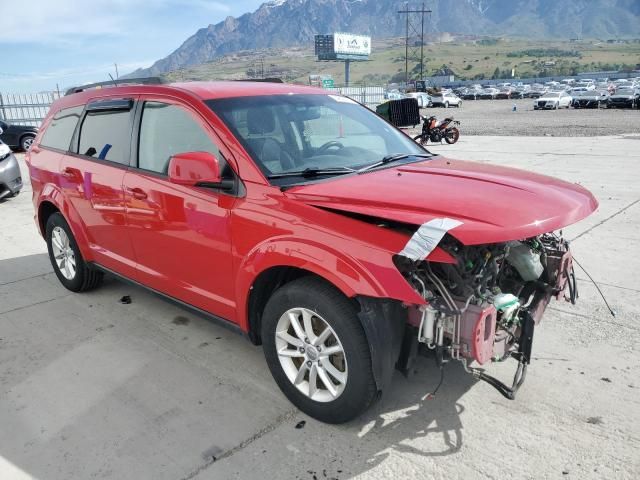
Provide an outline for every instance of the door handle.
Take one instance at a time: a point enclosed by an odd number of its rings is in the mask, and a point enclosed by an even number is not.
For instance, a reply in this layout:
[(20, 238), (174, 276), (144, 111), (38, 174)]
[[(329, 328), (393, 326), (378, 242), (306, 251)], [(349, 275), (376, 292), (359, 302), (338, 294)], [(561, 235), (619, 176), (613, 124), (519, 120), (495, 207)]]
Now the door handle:
[(130, 194), (135, 198), (139, 200), (144, 200), (148, 197), (146, 193), (141, 189), (137, 187), (133, 188), (128, 188), (126, 189), (129, 194)]

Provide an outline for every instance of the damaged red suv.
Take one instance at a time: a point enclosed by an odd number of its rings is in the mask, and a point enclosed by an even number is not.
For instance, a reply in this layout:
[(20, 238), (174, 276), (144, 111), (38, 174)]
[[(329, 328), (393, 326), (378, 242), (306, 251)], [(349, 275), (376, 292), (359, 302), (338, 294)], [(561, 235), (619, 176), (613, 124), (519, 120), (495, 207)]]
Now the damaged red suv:
[[(304, 412), (325, 422), (342, 423), (362, 413), (389, 385), (394, 369), (407, 370), (420, 350), (430, 353), (440, 366), (453, 359), (463, 362), (466, 369), (512, 398), (522, 382), (530, 359), (533, 334), (551, 298), (575, 300), (575, 280), (568, 244), (552, 232), (585, 218), (597, 208), (596, 198), (580, 186), (524, 171), (449, 159), (431, 153), (366, 108), (349, 99), (319, 89), (275, 83), (222, 82), (124, 86), (71, 92), (54, 104), (27, 157), (32, 182), (36, 222), (47, 244), (53, 269), (63, 286), (77, 293), (97, 287), (106, 272), (141, 285), (196, 312), (234, 328), (262, 347), (269, 367), (283, 393)], [(513, 385), (506, 385), (472, 366), (513, 356), (516, 375)]]

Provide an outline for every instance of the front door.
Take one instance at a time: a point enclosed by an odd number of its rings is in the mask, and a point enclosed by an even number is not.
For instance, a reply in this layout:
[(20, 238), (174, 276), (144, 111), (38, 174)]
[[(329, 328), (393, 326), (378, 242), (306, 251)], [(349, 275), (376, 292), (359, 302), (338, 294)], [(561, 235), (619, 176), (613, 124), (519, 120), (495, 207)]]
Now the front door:
[(230, 172), (216, 143), (217, 139), (208, 125), (195, 113), (185, 107), (167, 100), (147, 100), (141, 106), (137, 147), (137, 168), (133, 168), (124, 176), (125, 198), (128, 227), (137, 260), (136, 278), (139, 282), (170, 296), (231, 321), (236, 321), (230, 233), (230, 210), (236, 198), (209, 189), (176, 185), (168, 180), (169, 160), (174, 154), (197, 151), (209, 151), (220, 159), (222, 171)]

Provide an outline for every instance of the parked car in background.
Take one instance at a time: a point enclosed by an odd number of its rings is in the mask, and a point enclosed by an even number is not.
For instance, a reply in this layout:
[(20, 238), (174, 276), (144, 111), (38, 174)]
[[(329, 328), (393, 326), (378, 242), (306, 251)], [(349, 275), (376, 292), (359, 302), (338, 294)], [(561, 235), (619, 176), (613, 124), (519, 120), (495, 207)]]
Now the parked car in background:
[(403, 93), (396, 89), (392, 90), (390, 90), (386, 92), (385, 91), (384, 98), (387, 100), (398, 100), (403, 99), (408, 97)]
[(20, 168), (16, 158), (8, 145), (4, 143), (0, 139), (0, 199), (16, 196), (21, 190), (23, 185)]
[(617, 87), (616, 91), (609, 96), (607, 104), (608, 108), (631, 108), (640, 107), (640, 88), (628, 86)]
[(571, 105), (575, 108), (598, 108), (607, 106), (609, 95), (607, 91), (590, 90), (586, 90), (572, 93), (572, 100)]
[(571, 104), (572, 98), (569, 94), (563, 91), (559, 92), (556, 91), (552, 92), (547, 92), (542, 96), (535, 101), (534, 102), (534, 110), (543, 109), (550, 109), (569, 108)]
[(510, 87), (502, 87), (496, 95), (495, 98), (498, 99), (511, 99), (515, 90)]
[(426, 108), (432, 106), (432, 102), (431, 97), (428, 93), (424, 92), (410, 92), (405, 95), (410, 98), (415, 98), (418, 102), (419, 108)]
[(481, 92), (481, 90), (471, 89), (467, 89), (465, 93), (460, 97), (464, 100), (476, 100)]
[(32, 143), (38, 132), (38, 128), (31, 126), (26, 126), (11, 124), (4, 121), (0, 120), (0, 129), (4, 130), (0, 135), (0, 140), (1, 140), (10, 147), (14, 149), (21, 149), (26, 151), (31, 147)]
[(485, 88), (478, 97), (480, 99), (485, 99), (483, 100), (491, 99), (495, 99), (499, 91), (497, 88), (489, 87), (490, 88)]
[(440, 92), (432, 95), (431, 100), (433, 107), (441, 107), (448, 108), (449, 106), (453, 106), (460, 107), (462, 104), (462, 99), (453, 93), (451, 92)]

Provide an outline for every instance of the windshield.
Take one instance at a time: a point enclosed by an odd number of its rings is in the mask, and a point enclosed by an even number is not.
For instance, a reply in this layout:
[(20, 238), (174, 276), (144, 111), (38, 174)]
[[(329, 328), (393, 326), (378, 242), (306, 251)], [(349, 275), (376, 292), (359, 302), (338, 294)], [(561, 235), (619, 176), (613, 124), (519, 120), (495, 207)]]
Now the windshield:
[(560, 93), (554, 92), (547, 92), (544, 96), (547, 98), (558, 98), (560, 95)]
[[(409, 161), (416, 160), (411, 155), (424, 155), (426, 151), (407, 136), (394, 128), (368, 109), (345, 97), (333, 95), (312, 95), (278, 95), (216, 99), (205, 102), (228, 126), (267, 177), (279, 176), (289, 173), (316, 170), (334, 169), (330, 174), (346, 173), (379, 162), (386, 157), (397, 154), (409, 154)], [(298, 181), (294, 175), (277, 181), (281, 185)]]

